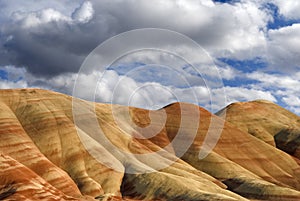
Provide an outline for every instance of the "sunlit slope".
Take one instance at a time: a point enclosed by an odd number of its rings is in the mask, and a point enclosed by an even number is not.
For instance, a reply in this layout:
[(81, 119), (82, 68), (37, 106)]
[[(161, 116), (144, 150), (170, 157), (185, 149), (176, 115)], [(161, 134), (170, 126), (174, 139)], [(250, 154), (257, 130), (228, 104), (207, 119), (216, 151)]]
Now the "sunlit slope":
[(285, 109), (271, 102), (262, 100), (256, 101), (235, 103), (228, 106), (216, 114), (224, 118), (226, 113), (226, 120), (242, 130), (272, 145), (277, 147), (282, 150), (300, 159), (300, 117)]
[[(72, 101), (72, 97), (54, 92), (36, 89), (23, 89), (19, 90), (0, 90), (0, 143), (1, 165), (1, 169), (0, 186), (14, 185), (13, 191), (8, 196), (31, 196), (24, 190), (30, 186), (34, 189), (41, 188), (40, 195), (49, 190), (49, 199), (55, 198), (63, 200), (72, 199), (90, 199), (95, 198), (99, 200), (114, 199), (165, 200), (246, 200), (250, 199), (281, 200), (300, 200), (299, 166), (291, 156), (271, 146), (226, 122), (203, 109), (190, 104), (178, 103), (170, 105), (158, 111), (152, 111), (115, 105), (93, 103), (81, 100)], [(206, 136), (216, 133), (221, 130), (221, 136), (213, 150), (203, 159), (199, 157), (199, 152)], [(190, 141), (191, 145), (184, 151), (183, 155), (179, 154), (181, 146), (170, 144), (178, 134), (178, 130), (182, 125), (181, 119), (187, 119), (184, 128), (180, 129), (181, 135), (177, 143)], [(26, 180), (19, 181), (19, 177), (11, 177), (12, 172), (18, 173), (21, 168), (31, 173), (26, 174)], [(199, 110), (200, 116), (199, 127), (193, 128), (196, 116)], [(209, 142), (215, 139), (210, 137)]]

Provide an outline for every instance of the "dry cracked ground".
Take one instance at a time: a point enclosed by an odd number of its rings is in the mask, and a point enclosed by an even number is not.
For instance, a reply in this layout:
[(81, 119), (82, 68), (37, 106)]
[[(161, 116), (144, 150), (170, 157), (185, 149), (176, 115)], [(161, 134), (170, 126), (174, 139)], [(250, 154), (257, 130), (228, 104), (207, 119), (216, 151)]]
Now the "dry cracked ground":
[[(0, 200), (160, 200), (187, 201), (218, 200), (222, 201), (247, 200), (295, 201), (300, 199), (300, 117), (270, 102), (264, 101), (256, 101), (232, 104), (215, 114), (195, 105), (184, 103), (174, 103), (159, 110), (153, 111), (116, 105), (86, 102), (60, 93), (37, 89), (15, 89), (13, 90), (0, 90)], [(201, 150), (208, 150), (204, 158), (198, 157)], [(185, 142), (191, 143), (185, 149)], [(157, 135), (150, 135), (155, 131)]]

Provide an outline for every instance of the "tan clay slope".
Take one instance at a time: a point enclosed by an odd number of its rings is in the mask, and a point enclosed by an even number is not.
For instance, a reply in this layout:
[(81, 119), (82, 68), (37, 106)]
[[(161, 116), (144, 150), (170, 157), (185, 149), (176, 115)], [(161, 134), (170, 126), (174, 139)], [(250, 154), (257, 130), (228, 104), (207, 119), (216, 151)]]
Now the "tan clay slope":
[(249, 133), (254, 136), (272, 145), (277, 147), (282, 150), (300, 159), (300, 117), (281, 107), (271, 102), (267, 101), (260, 100), (258, 101), (245, 102), (237, 103), (233, 103), (216, 114), (224, 118), (226, 113), (226, 120), (242, 130)]
[[(73, 102), (74, 108), (72, 108), (72, 98), (65, 95), (44, 90), (31, 89), (21, 90), (0, 90), (1, 113), (0, 120), (0, 153), (10, 157), (24, 165), (45, 180), (44, 189), (50, 185), (58, 191), (52, 193), (58, 197), (62, 195), (78, 197), (82, 194), (100, 198), (120, 196), (137, 199), (152, 200), (248, 200), (239, 195), (252, 199), (277, 200), (291, 201), (300, 199), (299, 165), (287, 154), (267, 144), (227, 123), (203, 109), (190, 104), (173, 104), (163, 109), (156, 111), (152, 111), (115, 105), (95, 104), (80, 100)], [(210, 125), (210, 135), (215, 136), (219, 129), (222, 135), (213, 151), (203, 159), (199, 159), (199, 152)], [(183, 160), (176, 158), (174, 154), (179, 154), (185, 142), (191, 140), (191, 147), (184, 151)], [(178, 133), (179, 127), (181, 136), (175, 146), (168, 146)], [(197, 113), (200, 112), (199, 128), (194, 127)], [(11, 184), (4, 179), (0, 178), (2, 185)], [(185, 119), (184, 125), (181, 125), (181, 119)], [(159, 132), (154, 136), (150, 135), (154, 132)], [(14, 182), (20, 182), (15, 177)], [(96, 114), (91, 113), (95, 108)], [(213, 138), (208, 142), (213, 143)], [(211, 119), (215, 120), (212, 125)], [(155, 151), (161, 155), (154, 154)], [(165, 146), (165, 150), (160, 149)]]
[[(279, 200), (300, 200), (299, 194), (286, 188), (281, 188), (277, 186), (284, 186), (300, 190), (300, 169), (298, 164), (287, 154), (230, 125), (219, 118), (211, 114), (207, 111), (191, 104), (189, 109), (185, 106), (186, 113), (192, 113), (193, 110), (199, 109), (200, 113), (200, 125), (198, 129), (197, 135), (191, 147), (182, 158), (183, 159), (198, 169), (203, 171), (223, 181), (233, 191), (247, 197), (260, 199)], [(219, 129), (223, 132), (213, 152), (209, 154), (206, 158), (200, 160), (198, 156), (204, 137), (207, 135), (211, 119), (215, 123), (210, 129), (210, 135), (214, 136)], [(168, 115), (167, 132), (171, 140), (177, 131), (180, 124), (178, 117), (180, 114), (180, 104), (174, 104), (165, 109)], [(191, 135), (190, 128), (185, 128), (183, 131), (187, 137)], [(188, 116), (192, 122), (194, 116)]]
[(69, 178), (68, 174), (57, 167), (43, 155), (35, 145), (27, 134), (24, 130), (22, 126), (14, 114), (8, 106), (2, 102), (0, 102), (0, 153), (8, 155), (29, 168), (52, 185), (68, 195), (77, 196), (82, 195), (76, 185), (71, 178)]
[[(181, 128), (180, 132), (184, 133), (183, 137), (179, 143), (181, 144), (193, 137), (193, 132), (196, 132), (196, 138), (192, 140), (193, 144), (182, 158), (183, 159), (198, 169), (203, 171), (223, 181), (228, 185), (230, 189), (240, 194), (250, 198), (255, 198), (273, 200), (300, 200), (299, 192), (291, 189), (300, 189), (300, 169), (298, 164), (287, 154), (271, 146), (267, 145), (263, 142), (232, 126), (205, 110), (194, 105), (182, 103), (176, 103), (164, 108), (167, 115), (167, 125), (164, 129), (168, 137), (168, 141), (172, 141), (178, 133), (179, 126)], [(201, 145), (208, 131), (212, 118), (214, 119), (214, 123), (211, 127), (210, 131), (213, 136), (220, 129), (222, 134), (218, 143), (213, 152), (204, 159), (200, 160), (198, 156)], [(146, 127), (149, 123), (151, 115), (152, 125), (159, 125), (159, 118), (163, 113), (160, 111), (152, 111), (150, 112), (145, 110), (132, 108), (129, 112), (131, 113), (133, 121), (139, 125)], [(149, 139), (160, 146), (165, 146), (164, 141), (165, 142), (163, 131), (159, 135)], [(193, 122), (197, 119), (195, 116), (195, 110), (200, 110), (200, 120), (198, 129), (192, 128)], [(181, 146), (173, 147), (173, 152), (180, 152)], [(123, 114), (124, 107), (119, 107), (118, 114)], [(181, 125), (181, 119), (185, 119), (185, 124)], [(144, 144), (142, 139), (136, 140)], [(147, 137), (147, 132), (143, 134)], [(125, 125), (121, 126), (126, 129)], [(156, 139), (161, 137), (161, 140)]]
[[(140, 154), (150, 153), (161, 148), (148, 140), (138, 140), (133, 137), (136, 132), (129, 132), (119, 128), (113, 118), (110, 105), (96, 104), (96, 116), (101, 125), (105, 135), (120, 151), (113, 153), (104, 144), (98, 143), (90, 137), (97, 133), (87, 112), (92, 104), (84, 101), (78, 101), (80, 108), (79, 121), (81, 126), (74, 126), (72, 110), (72, 98), (58, 93), (34, 89), (25, 89), (21, 90), (0, 90), (1, 111), (0, 124), (1, 131), (0, 136), (0, 153), (9, 156), (30, 169), (59, 191), (56, 196), (63, 194), (75, 197), (81, 197), (80, 192), (84, 195), (89, 195), (100, 199), (111, 196), (120, 196), (121, 190), (124, 197), (144, 199), (177, 200), (248, 200), (223, 188), (227, 187), (214, 178), (196, 169), (172, 155), (172, 147), (166, 151), (158, 158), (153, 157), (147, 160), (133, 156), (128, 158), (124, 152)], [(159, 136), (151, 140), (161, 145), (168, 142), (166, 129), (163, 129)], [(156, 168), (159, 164), (168, 164), (161, 170), (147, 174), (142, 171)], [(126, 111), (126, 107), (114, 106), (116, 111), (121, 114)], [(135, 127), (130, 128), (131, 124), (124, 120), (124, 125), (130, 130), (135, 131)], [(113, 164), (119, 171), (110, 168), (103, 164)], [(87, 152), (86, 148), (97, 154), (94, 158)], [(124, 170), (136, 172), (138, 174), (126, 174), (124, 178)], [(7, 181), (1, 177), (1, 185), (8, 185)], [(174, 164), (168, 166), (169, 160), (176, 160)], [(17, 178), (10, 182), (20, 183)], [(89, 146), (84, 147), (83, 141)]]
[(55, 188), (40, 177), (35, 173), (23, 165), (16, 161), (10, 157), (4, 155), (0, 155), (0, 188), (1, 186), (0, 193), (0, 200), (6, 200), (4, 199), (15, 200), (80, 200), (76, 199), (67, 196), (57, 189)]
[[(51, 185), (31, 170), (17, 161), (10, 157), (2, 154), (0, 154), (0, 200), (4, 200), (23, 201), (27, 200), (30, 201), (42, 201), (40, 200), (49, 201), (58, 200), (65, 201), (63, 200), (84, 201), (91, 201), (96, 200), (91, 197), (87, 196), (78, 196), (74, 197), (68, 196), (56, 188)], [(120, 197), (115, 196), (108, 199), (107, 201), (135, 201), (133, 200), (124, 200)]]

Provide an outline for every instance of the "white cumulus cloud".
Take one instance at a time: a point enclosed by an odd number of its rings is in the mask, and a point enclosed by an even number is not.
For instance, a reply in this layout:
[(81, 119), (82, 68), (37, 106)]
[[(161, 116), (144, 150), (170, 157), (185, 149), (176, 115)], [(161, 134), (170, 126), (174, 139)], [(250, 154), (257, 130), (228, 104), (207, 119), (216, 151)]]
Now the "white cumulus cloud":
[(81, 6), (74, 11), (72, 15), (73, 20), (83, 23), (85, 23), (89, 22), (92, 18), (94, 14), (94, 10), (91, 2), (87, 1), (84, 1)]
[(291, 71), (300, 70), (300, 48), (299, 50), (300, 44), (300, 24), (294, 24), (290, 26), (268, 31), (269, 38), (268, 47), (268, 53), (269, 57), (270, 65), (273, 69), (281, 69), (282, 72), (286, 70)]
[(300, 7), (300, 2), (296, 0), (273, 0), (274, 3), (278, 6), (280, 14), (284, 16), (289, 19), (300, 19), (300, 11), (299, 13)]

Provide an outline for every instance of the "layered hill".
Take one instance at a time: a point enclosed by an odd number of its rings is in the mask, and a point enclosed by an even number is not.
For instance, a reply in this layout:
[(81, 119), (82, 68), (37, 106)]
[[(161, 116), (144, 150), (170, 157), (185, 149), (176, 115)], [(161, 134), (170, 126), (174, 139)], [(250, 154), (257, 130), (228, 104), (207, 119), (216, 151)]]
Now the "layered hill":
[(284, 151), (300, 159), (300, 117), (285, 109), (271, 102), (262, 100), (247, 102), (233, 103), (217, 113), (217, 115), (221, 117), (226, 118), (226, 121), (231, 123), (240, 129), (260, 139), (273, 146), (275, 146)]
[(293, 157), (260, 139), (251, 135), (243, 128), (227, 122), (204, 109), (191, 104), (175, 103), (156, 111), (152, 111), (122, 106), (87, 102), (54, 92), (37, 89), (22, 89), (18, 90), (0, 90), (0, 199), (15, 200), (98, 200), (220, 200), (283, 200), (287, 201), (300, 200), (300, 167)]

